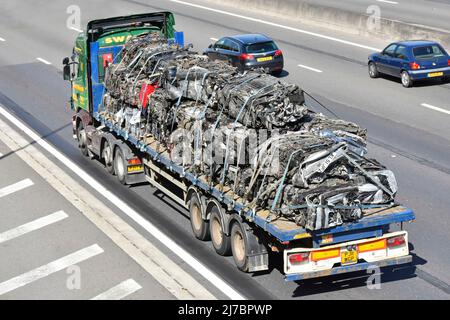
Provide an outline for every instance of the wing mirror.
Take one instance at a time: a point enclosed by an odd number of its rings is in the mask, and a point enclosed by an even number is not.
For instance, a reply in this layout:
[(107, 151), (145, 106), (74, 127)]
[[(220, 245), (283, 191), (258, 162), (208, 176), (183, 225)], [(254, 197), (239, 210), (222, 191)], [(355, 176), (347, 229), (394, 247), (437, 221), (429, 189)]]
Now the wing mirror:
[(68, 57), (65, 57), (62, 62), (63, 66), (63, 79), (67, 81), (70, 81), (71, 79), (71, 71), (69, 61), (70, 61)]

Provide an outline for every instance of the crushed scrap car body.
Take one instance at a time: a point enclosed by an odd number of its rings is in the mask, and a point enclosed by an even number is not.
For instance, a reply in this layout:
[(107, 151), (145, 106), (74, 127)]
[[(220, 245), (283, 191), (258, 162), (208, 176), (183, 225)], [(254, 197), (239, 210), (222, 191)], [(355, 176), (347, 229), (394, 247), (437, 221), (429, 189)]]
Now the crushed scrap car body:
[(86, 31), (77, 37), (72, 59), (66, 58), (64, 75), (72, 84), (73, 129), (83, 154), (100, 157), (107, 170), (125, 184), (148, 182), (189, 210), (193, 234), (200, 240), (211, 240), (216, 253), (223, 255), (232, 254), (239, 269), (250, 272), (268, 269), (270, 254), (283, 254), (285, 279), (296, 280), (366, 269), (371, 265), (385, 266), (410, 262), (407, 232), (395, 226), (414, 219), (413, 211), (395, 203), (397, 184), (393, 173), (376, 160), (367, 156), (366, 130), (351, 122), (327, 117), (308, 108), (305, 102), (305, 93), (298, 85), (289, 83), (258, 70), (242, 72), (223, 61), (213, 61), (182, 43), (180, 34), (174, 31), (174, 18), (169, 11), (91, 21)]

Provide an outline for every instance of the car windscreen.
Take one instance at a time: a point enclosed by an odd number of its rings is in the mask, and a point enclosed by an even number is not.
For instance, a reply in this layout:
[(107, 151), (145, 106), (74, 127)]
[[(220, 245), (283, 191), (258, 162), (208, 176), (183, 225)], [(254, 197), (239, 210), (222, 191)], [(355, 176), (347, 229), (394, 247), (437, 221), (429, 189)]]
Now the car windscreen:
[(246, 46), (246, 52), (249, 53), (262, 53), (274, 51), (278, 49), (276, 45), (273, 41), (267, 41), (269, 42), (264, 42), (251, 44)]
[(445, 51), (438, 45), (436, 44), (432, 44), (434, 45), (429, 45), (417, 47), (413, 48), (413, 53), (416, 59), (430, 59), (442, 57), (446, 55)]

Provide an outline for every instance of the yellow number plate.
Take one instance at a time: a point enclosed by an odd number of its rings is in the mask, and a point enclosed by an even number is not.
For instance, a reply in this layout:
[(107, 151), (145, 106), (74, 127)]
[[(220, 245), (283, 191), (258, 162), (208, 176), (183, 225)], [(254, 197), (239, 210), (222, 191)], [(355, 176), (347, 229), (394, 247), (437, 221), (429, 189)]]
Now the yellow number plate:
[(348, 265), (357, 263), (358, 259), (358, 254), (356, 250), (351, 250), (353, 251), (341, 251), (341, 264), (344, 265)]
[(132, 166), (128, 166), (127, 169), (128, 172), (134, 172), (141, 171), (143, 170), (143, 166), (141, 165), (134, 165)]
[(443, 72), (436, 72), (434, 73), (430, 73), (429, 72), (428, 77), (434, 77), (443, 76)]
[(272, 57), (270, 56), (266, 57), (257, 58), (258, 63), (259, 62), (263, 62), (272, 60)]

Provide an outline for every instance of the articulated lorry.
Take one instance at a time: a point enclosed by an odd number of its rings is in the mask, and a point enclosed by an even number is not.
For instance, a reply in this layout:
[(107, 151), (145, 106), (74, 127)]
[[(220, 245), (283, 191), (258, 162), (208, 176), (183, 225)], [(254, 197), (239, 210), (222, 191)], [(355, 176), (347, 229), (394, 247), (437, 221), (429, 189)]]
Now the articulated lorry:
[(103, 161), (107, 171), (115, 175), (122, 184), (148, 183), (163, 192), (189, 212), (193, 235), (204, 242), (210, 240), (218, 255), (232, 255), (237, 267), (244, 272), (255, 272), (269, 269), (269, 257), (282, 254), (285, 280), (291, 281), (364, 270), (372, 266), (390, 266), (412, 262), (408, 247), (408, 235), (402, 225), (415, 219), (413, 211), (396, 203), (394, 197), (398, 189), (393, 173), (375, 160), (366, 157), (366, 131), (355, 124), (342, 120), (329, 118), (308, 108), (305, 102), (305, 92), (296, 85), (287, 83), (260, 70), (241, 72), (224, 61), (214, 61), (191, 50), (191, 45), (185, 45), (183, 33), (175, 31), (175, 20), (171, 12), (157, 12), (89, 21), (86, 31), (76, 37), (72, 56), (64, 59), (64, 79), (70, 81), (74, 136), (83, 155)]

